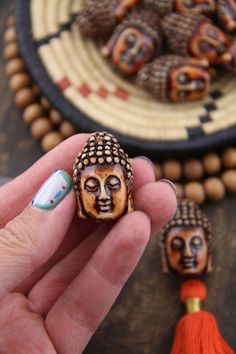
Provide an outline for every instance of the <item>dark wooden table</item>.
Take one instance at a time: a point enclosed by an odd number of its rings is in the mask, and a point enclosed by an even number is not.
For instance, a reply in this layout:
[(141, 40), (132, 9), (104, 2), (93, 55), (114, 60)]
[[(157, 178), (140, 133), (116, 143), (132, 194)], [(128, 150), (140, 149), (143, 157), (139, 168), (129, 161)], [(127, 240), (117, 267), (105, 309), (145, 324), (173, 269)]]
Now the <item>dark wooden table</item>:
[[(160, 269), (160, 251), (156, 239), (149, 246), (140, 264), (122, 292), (118, 300), (86, 350), (86, 354), (169, 354), (176, 322), (183, 312), (178, 300), (178, 293), (180, 280), (172, 276), (164, 276)], [(208, 299), (205, 307), (216, 315), (222, 334), (235, 350), (236, 348), (236, 224), (235, 218), (236, 197), (227, 197), (222, 203), (207, 205), (203, 208), (214, 223), (214, 273), (207, 278), (208, 290)], [(21, 114), (14, 106), (13, 99), (7, 87), (7, 79), (4, 72), (4, 62), (0, 58), (0, 175), (14, 177), (26, 169), (42, 155), (39, 144), (32, 139), (28, 130), (22, 122)], [(9, 12), (9, 0), (0, 0), (0, 32), (2, 37), (5, 29), (5, 20)], [(2, 52), (4, 42), (0, 41), (0, 51)]]

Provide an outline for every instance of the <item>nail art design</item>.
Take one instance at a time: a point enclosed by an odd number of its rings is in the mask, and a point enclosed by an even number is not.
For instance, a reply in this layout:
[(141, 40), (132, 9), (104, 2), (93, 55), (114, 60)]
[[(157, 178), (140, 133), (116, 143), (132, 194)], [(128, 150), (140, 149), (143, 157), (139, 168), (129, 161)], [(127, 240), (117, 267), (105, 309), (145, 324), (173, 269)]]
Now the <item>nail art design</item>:
[(69, 175), (65, 172), (61, 170), (58, 170), (42, 185), (32, 202), (32, 205), (37, 208), (44, 210), (50, 210), (54, 208), (61, 202), (71, 189), (72, 185), (71, 179)]

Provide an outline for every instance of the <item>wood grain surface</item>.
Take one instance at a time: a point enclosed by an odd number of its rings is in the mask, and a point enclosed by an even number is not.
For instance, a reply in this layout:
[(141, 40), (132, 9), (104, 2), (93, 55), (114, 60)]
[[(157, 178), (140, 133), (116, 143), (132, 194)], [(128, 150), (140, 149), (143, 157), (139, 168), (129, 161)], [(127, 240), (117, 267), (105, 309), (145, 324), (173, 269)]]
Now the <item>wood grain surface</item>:
[[(160, 254), (157, 238), (150, 243), (141, 262), (125, 287), (116, 303), (85, 351), (86, 354), (169, 354), (175, 326), (183, 311), (178, 299), (178, 293), (181, 280), (173, 276), (166, 276), (161, 273)], [(205, 308), (214, 313), (224, 336), (231, 346), (236, 350), (236, 223), (235, 219), (236, 207), (236, 197), (227, 197), (222, 203), (205, 205), (204, 209), (214, 224), (214, 272), (206, 278), (208, 289), (208, 297)], [(42, 155), (39, 144), (31, 138), (28, 129), (23, 124), (20, 112), (14, 106), (13, 99), (7, 87), (7, 80), (4, 70), (4, 62), (1, 57), (0, 62), (0, 175), (14, 177), (23, 171)], [(10, 10), (9, 0), (0, 0), (0, 33), (2, 38), (5, 27), (5, 21)], [(3, 48), (3, 42), (1, 39), (0, 46), (1, 53)]]

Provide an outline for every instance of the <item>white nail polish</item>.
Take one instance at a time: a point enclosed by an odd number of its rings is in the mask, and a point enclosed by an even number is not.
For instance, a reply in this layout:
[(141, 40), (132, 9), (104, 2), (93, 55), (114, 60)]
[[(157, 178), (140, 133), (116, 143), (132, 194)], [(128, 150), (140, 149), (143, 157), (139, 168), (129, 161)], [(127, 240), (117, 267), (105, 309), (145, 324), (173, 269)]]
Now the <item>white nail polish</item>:
[(45, 210), (50, 210), (54, 208), (61, 202), (71, 189), (72, 185), (71, 179), (69, 175), (65, 172), (61, 170), (58, 170), (43, 184), (32, 201), (32, 205), (37, 208)]

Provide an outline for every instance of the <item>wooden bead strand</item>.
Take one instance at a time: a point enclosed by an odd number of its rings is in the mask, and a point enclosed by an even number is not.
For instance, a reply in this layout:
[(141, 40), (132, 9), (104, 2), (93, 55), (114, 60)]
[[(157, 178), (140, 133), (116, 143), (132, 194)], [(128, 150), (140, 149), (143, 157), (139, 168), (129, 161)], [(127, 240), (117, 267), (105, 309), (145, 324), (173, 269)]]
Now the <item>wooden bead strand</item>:
[(44, 152), (47, 152), (55, 147), (64, 140), (77, 133), (77, 129), (70, 122), (66, 121), (58, 111), (54, 109), (48, 99), (42, 95), (38, 86), (34, 84), (32, 79), (28, 72), (25, 64), (21, 56), (16, 33), (16, 22), (15, 17), (11, 15), (7, 20), (7, 28), (5, 32), (4, 39), (5, 46), (3, 56), (6, 62), (5, 70), (7, 75), (9, 78), (9, 86), (10, 90), (14, 95), (14, 100), (17, 107), (22, 110), (23, 119), (24, 123), (30, 127), (31, 134), (34, 139), (41, 141), (41, 146)]

